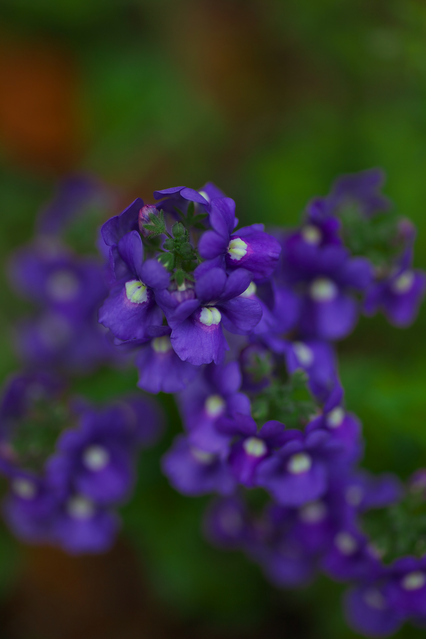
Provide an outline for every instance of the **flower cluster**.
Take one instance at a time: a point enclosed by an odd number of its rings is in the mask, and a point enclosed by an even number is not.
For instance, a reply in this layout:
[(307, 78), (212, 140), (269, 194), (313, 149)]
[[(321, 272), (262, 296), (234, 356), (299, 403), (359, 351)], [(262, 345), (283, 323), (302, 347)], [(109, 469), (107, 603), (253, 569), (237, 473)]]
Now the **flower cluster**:
[[(60, 184), (55, 198), (41, 212), (37, 221), (37, 233), (32, 242), (16, 251), (10, 261), (8, 274), (12, 289), (17, 294), (36, 305), (36, 313), (20, 321), (15, 332), (16, 349), (25, 367), (35, 370), (40, 368), (76, 374), (90, 374), (101, 365), (118, 363), (119, 357), (96, 320), (99, 306), (108, 294), (108, 282), (100, 255), (80, 255), (71, 247), (73, 236), (81, 237), (78, 227), (79, 218), (95, 202), (102, 203), (106, 196), (105, 188), (88, 178), (74, 175)], [(91, 243), (93, 251), (94, 242), (92, 236)], [(66, 237), (69, 228), (71, 237)], [(88, 223), (89, 214), (84, 219)]]
[(69, 397), (65, 385), (48, 374), (31, 373), (12, 377), (6, 385), (0, 407), (0, 468), (9, 481), (9, 492), (4, 505), (5, 516), (17, 535), (25, 541), (57, 544), (71, 553), (104, 551), (111, 546), (119, 525), (116, 507), (129, 497), (135, 480), (136, 462), (139, 449), (153, 443), (160, 432), (160, 418), (154, 404), (137, 396), (129, 397), (101, 408), (90, 405), (85, 400)]
[[(374, 477), (359, 468), (364, 446), (360, 421), (346, 409), (334, 344), (352, 332), (361, 314), (370, 315), (381, 310), (395, 326), (408, 326), (415, 318), (426, 289), (426, 275), (412, 266), (415, 231), (409, 220), (398, 217), (380, 191), (384, 176), (376, 169), (339, 179), (328, 196), (309, 201), (299, 228), (265, 231), (263, 224), (239, 227), (235, 202), (210, 182), (199, 190), (177, 187), (154, 192), (154, 202), (146, 204), (140, 198), (103, 224), (98, 244), (106, 263), (102, 269), (89, 260), (34, 247), (16, 256), (12, 270), (15, 286), (56, 318), (66, 319), (74, 331), (64, 347), (55, 343), (50, 360), (46, 353), (48, 338), (62, 332), (45, 329), (43, 341), (35, 329), (21, 333), (20, 345), (30, 361), (70, 368), (71, 363), (97, 361), (94, 332), (85, 339), (79, 328), (99, 307), (99, 323), (106, 329), (118, 355), (134, 362), (139, 374), (138, 388), (151, 393), (175, 393), (184, 428), (162, 460), (162, 469), (172, 485), (184, 495), (218, 494), (207, 513), (205, 526), (208, 537), (222, 547), (243, 549), (279, 586), (296, 587), (309, 582), (319, 570), (351, 584), (345, 603), (348, 620), (358, 631), (375, 636), (391, 635), (403, 621), (426, 622), (426, 550), (400, 531), (408, 530), (417, 510), (426, 509), (424, 473), (417, 476), (408, 490), (393, 476)], [(99, 550), (109, 545), (116, 527), (115, 505), (127, 497), (133, 481), (135, 452), (158, 427), (145, 399), (131, 399), (99, 410), (80, 402), (57, 403), (56, 397), (64, 391), (47, 378), (36, 377), (42, 394), (31, 392), (36, 379), (33, 373), (8, 385), (0, 413), (2, 468), (12, 482), (5, 510), (12, 527), (25, 539), (52, 541), (73, 552)], [(44, 452), (35, 472), (32, 464), (34, 420), (39, 414), (33, 403), (47, 397), (50, 416), (37, 431)], [(256, 504), (249, 497), (256, 488)], [(398, 543), (386, 536), (390, 530)]]

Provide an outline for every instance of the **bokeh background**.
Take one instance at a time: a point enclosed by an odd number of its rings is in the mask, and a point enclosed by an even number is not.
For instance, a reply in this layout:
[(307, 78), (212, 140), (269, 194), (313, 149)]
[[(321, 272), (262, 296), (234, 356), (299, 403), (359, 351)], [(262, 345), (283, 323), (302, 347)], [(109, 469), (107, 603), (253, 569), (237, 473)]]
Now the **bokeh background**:
[[(416, 264), (426, 268), (426, 3), (418, 0), (109, 0), (0, 0), (0, 253), (3, 266), (13, 249), (31, 238), (36, 213), (51, 195), (57, 181), (69, 172), (86, 171), (99, 177), (118, 191), (117, 212), (137, 196), (149, 200), (154, 189), (184, 184), (197, 188), (210, 179), (236, 200), (240, 221), (292, 225), (311, 196), (326, 194), (335, 176), (380, 165), (387, 173), (386, 191), (400, 212), (418, 225)], [(170, 488), (159, 472), (158, 460), (177, 428), (178, 419), (170, 401), (166, 406), (172, 426), (163, 443), (143, 456), (136, 498), (124, 510), (125, 526), (123, 535), (109, 555), (71, 559), (55, 549), (22, 547), (0, 526), (0, 635), (2, 639), (124, 639), (165, 637), (351, 639), (357, 636), (345, 627), (340, 602), (343, 587), (323, 579), (305, 592), (280, 592), (267, 584), (258, 570), (237, 554), (212, 549), (204, 540), (199, 526), (207, 500), (182, 498)], [(348, 407), (361, 417), (367, 442), (365, 466), (376, 471), (393, 470), (405, 478), (417, 467), (426, 466), (426, 307), (412, 328), (397, 331), (381, 317), (362, 321), (354, 334), (339, 347)], [(17, 367), (9, 333), (23, 308), (7, 285), (4, 269), (0, 275), (0, 382)], [(136, 374), (106, 372), (77, 381), (76, 389), (96, 399), (105, 399), (135, 385)], [(399, 639), (424, 637), (424, 631), (406, 628), (397, 635)]]

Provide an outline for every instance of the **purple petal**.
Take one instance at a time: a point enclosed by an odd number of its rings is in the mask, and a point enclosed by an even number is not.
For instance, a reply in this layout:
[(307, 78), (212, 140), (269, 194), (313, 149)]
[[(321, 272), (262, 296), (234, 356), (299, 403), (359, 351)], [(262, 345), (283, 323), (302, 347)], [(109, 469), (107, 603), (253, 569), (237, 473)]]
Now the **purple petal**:
[(224, 328), (232, 333), (247, 335), (251, 333), (254, 328), (259, 322), (262, 316), (262, 308), (258, 301), (246, 298), (237, 297), (219, 305), (222, 313), (222, 320)]
[(223, 360), (225, 353), (229, 349), (220, 324), (208, 326), (203, 325), (193, 316), (172, 328), (171, 340), (174, 350), (181, 359), (197, 366), (214, 362), (219, 365)]
[(202, 305), (203, 304), (211, 303), (220, 298), (226, 284), (227, 278), (225, 272), (219, 268), (214, 268), (197, 280), (195, 287), (196, 294)]
[(140, 270), (142, 266), (144, 257), (144, 251), (141, 237), (137, 231), (132, 231), (120, 239), (118, 245), (118, 251), (121, 257), (134, 275), (140, 276)]
[(241, 268), (234, 271), (229, 275), (227, 279), (225, 288), (221, 296), (221, 300), (230, 300), (240, 295), (246, 291), (252, 280), (252, 274), (248, 271), (243, 268)]
[(147, 336), (147, 330), (150, 325), (162, 325), (163, 314), (161, 310), (154, 301), (152, 292), (147, 288), (147, 301), (142, 303), (133, 303), (127, 298), (126, 291), (126, 287), (119, 286), (112, 290), (110, 294), (99, 311), (99, 322), (110, 329), (114, 336), (123, 341), (137, 339), (141, 339)]
[(228, 237), (224, 237), (215, 231), (209, 230), (204, 232), (199, 241), (198, 245), (198, 249), (201, 257), (205, 259), (213, 259), (220, 255), (224, 254), (227, 248), (229, 241)]
[(163, 265), (159, 263), (156, 259), (149, 259), (144, 262), (140, 270), (140, 278), (146, 285), (154, 289), (162, 290), (168, 287), (170, 282), (170, 275)]
[(229, 242), (229, 237), (236, 224), (235, 215), (235, 202), (230, 198), (225, 197), (223, 198), (218, 198), (213, 200), (211, 204), (211, 210), (209, 218), (212, 228), (220, 235)]
[(140, 209), (144, 206), (143, 199), (137, 198), (134, 202), (125, 209), (121, 214), (110, 219), (103, 225), (101, 231), (104, 242), (109, 246), (117, 245), (120, 239), (127, 233), (132, 230), (136, 230), (138, 223), (138, 217)]

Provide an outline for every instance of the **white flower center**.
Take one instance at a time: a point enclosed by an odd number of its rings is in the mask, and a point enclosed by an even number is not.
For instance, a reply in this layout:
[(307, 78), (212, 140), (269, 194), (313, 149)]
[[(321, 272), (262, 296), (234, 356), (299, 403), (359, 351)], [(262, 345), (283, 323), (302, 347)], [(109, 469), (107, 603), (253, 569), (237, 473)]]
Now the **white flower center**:
[(67, 302), (75, 299), (79, 292), (80, 288), (79, 281), (73, 272), (65, 269), (61, 269), (51, 274), (47, 281), (46, 286), (48, 295), (55, 301), (60, 302)]
[(75, 519), (90, 519), (94, 515), (95, 511), (95, 507), (93, 502), (89, 499), (85, 497), (80, 495), (76, 495), (68, 500), (67, 505), (67, 511), (70, 516)]
[(314, 360), (314, 355), (312, 349), (302, 342), (293, 342), (293, 348), (297, 358), (302, 366), (308, 367), (312, 365)]
[(317, 278), (311, 283), (310, 290), (310, 295), (313, 300), (317, 302), (326, 302), (331, 301), (336, 298), (338, 291), (336, 284), (331, 280), (327, 278)]
[(205, 402), (205, 411), (209, 417), (214, 418), (220, 416), (224, 411), (226, 404), (224, 400), (221, 396), (216, 394), (217, 395), (212, 395), (207, 398)]
[(147, 289), (146, 285), (142, 282), (137, 280), (132, 280), (127, 282), (126, 282), (125, 286), (127, 299), (131, 302), (137, 304), (141, 304), (146, 302), (148, 298)]
[(152, 347), (155, 352), (158, 353), (166, 353), (173, 349), (172, 348), (172, 347), (170, 339), (168, 336), (164, 336), (153, 339), (152, 343)]
[(254, 457), (261, 457), (267, 453), (267, 447), (264, 441), (258, 438), (254, 437), (250, 437), (244, 441), (243, 446), (246, 453)]
[(386, 607), (386, 601), (382, 594), (377, 590), (372, 588), (367, 590), (364, 594), (364, 599), (368, 606), (374, 609), (379, 610), (384, 610)]
[(402, 294), (408, 292), (412, 288), (414, 281), (414, 273), (411, 271), (405, 271), (398, 276), (392, 283), (392, 289), (394, 293), (398, 294)]
[(247, 289), (242, 293), (241, 292), (240, 297), (247, 298), (249, 298), (255, 295), (257, 291), (257, 288), (255, 283), (253, 282), (251, 282)]
[(358, 506), (361, 502), (363, 498), (364, 492), (360, 486), (353, 485), (348, 487), (345, 493), (345, 497), (347, 502), (352, 506)]
[(12, 488), (13, 492), (23, 499), (31, 499), (35, 496), (36, 492), (36, 487), (32, 481), (22, 478), (18, 478), (12, 481)]
[(311, 457), (305, 453), (297, 453), (291, 457), (287, 465), (287, 469), (290, 473), (295, 474), (301, 474), (310, 470), (312, 463)]
[(199, 191), (199, 194), (208, 202), (210, 202), (211, 201), (209, 196), (208, 195), (205, 191)]
[(341, 553), (345, 555), (351, 555), (357, 550), (358, 546), (356, 539), (348, 533), (344, 532), (339, 532), (336, 536), (334, 541), (336, 546)]
[(417, 590), (423, 587), (426, 583), (426, 579), (424, 573), (419, 571), (415, 571), (408, 574), (403, 578), (402, 583), (402, 587), (406, 590), (410, 591)]
[(209, 452), (193, 447), (192, 446), (191, 451), (191, 452), (196, 461), (202, 464), (208, 465), (208, 464), (212, 463), (215, 458), (216, 457), (214, 453)]
[(235, 261), (240, 261), (247, 253), (247, 245), (242, 239), (238, 238), (233, 238), (230, 242), (228, 246), (228, 253), (231, 259)]
[(324, 520), (327, 514), (327, 508), (325, 504), (320, 501), (306, 503), (299, 511), (299, 516), (302, 521), (306, 523), (317, 523)]
[(107, 449), (101, 446), (97, 445), (93, 445), (85, 449), (83, 453), (83, 463), (89, 470), (94, 471), (99, 471), (104, 469), (108, 464), (110, 460), (110, 455)]
[(345, 415), (345, 413), (342, 407), (337, 407), (330, 411), (327, 416), (326, 419), (327, 426), (331, 428), (338, 428), (343, 422)]
[(219, 324), (221, 320), (221, 313), (217, 308), (213, 307), (203, 307), (199, 317), (199, 321), (206, 326), (210, 327), (210, 326)]
[(308, 243), (314, 245), (318, 245), (321, 241), (322, 237), (321, 233), (317, 226), (311, 225), (307, 225), (302, 228), (301, 234), (304, 240)]

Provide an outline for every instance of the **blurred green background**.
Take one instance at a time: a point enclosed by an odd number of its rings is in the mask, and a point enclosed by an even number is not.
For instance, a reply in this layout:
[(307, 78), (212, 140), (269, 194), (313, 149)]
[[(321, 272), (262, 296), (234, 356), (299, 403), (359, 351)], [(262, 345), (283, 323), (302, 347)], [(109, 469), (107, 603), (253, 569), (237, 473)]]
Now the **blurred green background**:
[[(120, 190), (123, 207), (138, 195), (149, 201), (153, 189), (184, 184), (197, 188), (210, 179), (237, 201), (238, 216), (243, 223), (294, 224), (310, 197), (326, 193), (337, 175), (380, 165), (388, 175), (386, 191), (402, 214), (411, 218), (418, 227), (416, 265), (426, 268), (426, 4), (419, 0), (100, 0), (0, 0), (0, 252), (3, 263), (14, 248), (31, 238), (36, 213), (52, 192), (57, 179), (71, 171), (89, 171)], [(125, 536), (107, 557), (69, 560), (57, 552), (19, 547), (4, 529), (0, 530), (0, 623), (4, 620), (5, 638), (104, 637), (254, 637), (355, 638), (344, 624), (340, 603), (342, 588), (323, 579), (312, 589), (298, 593), (277, 592), (264, 581), (259, 571), (236, 554), (216, 551), (203, 541), (199, 523), (207, 500), (185, 500), (174, 493), (159, 473), (158, 458), (173, 436), (173, 427), (161, 446), (143, 456), (137, 497), (125, 510)], [(395, 330), (382, 317), (362, 320), (354, 335), (339, 347), (347, 405), (361, 417), (367, 441), (365, 465), (374, 471), (393, 470), (404, 477), (426, 462), (426, 308), (410, 330)], [(0, 275), (0, 380), (17, 367), (8, 334), (22, 309)], [(102, 372), (96, 378), (80, 380), (75, 387), (96, 399), (106, 398), (134, 385), (136, 376)], [(423, 638), (425, 632), (406, 627), (397, 638)], [(171, 422), (176, 423), (173, 405), (165, 402)]]

